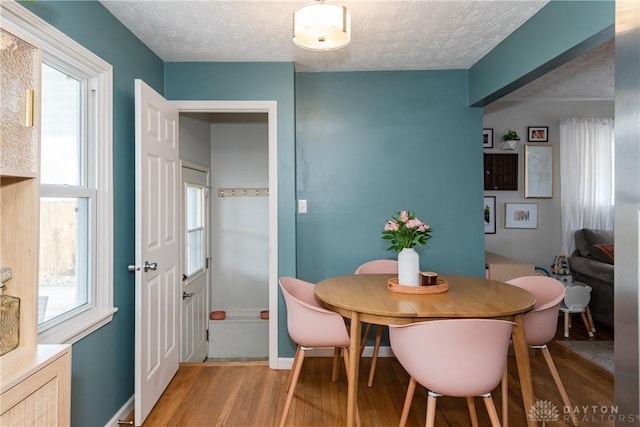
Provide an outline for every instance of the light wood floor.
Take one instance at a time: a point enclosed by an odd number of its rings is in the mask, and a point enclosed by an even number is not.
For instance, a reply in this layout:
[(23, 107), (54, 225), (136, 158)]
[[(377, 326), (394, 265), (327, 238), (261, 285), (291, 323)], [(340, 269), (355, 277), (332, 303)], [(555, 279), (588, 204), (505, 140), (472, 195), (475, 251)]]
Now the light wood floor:
[[(199, 364), (183, 364), (145, 422), (143, 426), (253, 426), (260, 427), (277, 426), (286, 397), (284, 390), (288, 370), (271, 370), (266, 362), (208, 362)], [(331, 382), (331, 358), (306, 358), (287, 422), (288, 426), (343, 426), (346, 418), (346, 378), (342, 370), (337, 383)], [(398, 425), (409, 377), (395, 358), (380, 358), (372, 389), (365, 386), (370, 360), (364, 357), (361, 363), (358, 399), (363, 426), (394, 426)], [(614, 397), (614, 378), (612, 374), (571, 352), (564, 347), (552, 342), (549, 348), (574, 407), (611, 407)], [(562, 402), (540, 352), (531, 352), (531, 361), (536, 400), (549, 400), (559, 409), (561, 420), (548, 424), (556, 427), (572, 425), (564, 419)], [(442, 397), (438, 399), (436, 427), (461, 427), (470, 425), (465, 399)], [(509, 357), (509, 400), (510, 404), (509, 425), (515, 427), (524, 426), (526, 413), (522, 404), (514, 357)], [(418, 385), (407, 426), (424, 426), (426, 406), (426, 391)], [(615, 425), (602, 419), (600, 412), (590, 413), (580, 412), (581, 425), (605, 427)], [(589, 340), (577, 316), (570, 340)], [(613, 331), (597, 324), (596, 340), (613, 340)], [(476, 403), (481, 427), (489, 425), (488, 416), (479, 398)], [(499, 385), (492, 395), (499, 412), (502, 398)], [(559, 327), (557, 339), (564, 340)]]

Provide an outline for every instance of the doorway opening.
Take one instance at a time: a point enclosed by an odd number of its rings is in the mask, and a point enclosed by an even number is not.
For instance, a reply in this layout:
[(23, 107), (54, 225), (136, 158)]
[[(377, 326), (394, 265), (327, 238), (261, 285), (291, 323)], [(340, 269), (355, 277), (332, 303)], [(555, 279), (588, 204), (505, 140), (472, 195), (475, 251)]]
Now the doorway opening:
[[(208, 306), (206, 322), (209, 335), (207, 357), (217, 359), (259, 359), (268, 357), (270, 366), (277, 364), (277, 173), (276, 101), (173, 101), (180, 113), (180, 160), (203, 166), (210, 171), (209, 194), (210, 251), (207, 261), (209, 267)], [(225, 319), (211, 320), (208, 315), (215, 313), (217, 319), (223, 311)]]

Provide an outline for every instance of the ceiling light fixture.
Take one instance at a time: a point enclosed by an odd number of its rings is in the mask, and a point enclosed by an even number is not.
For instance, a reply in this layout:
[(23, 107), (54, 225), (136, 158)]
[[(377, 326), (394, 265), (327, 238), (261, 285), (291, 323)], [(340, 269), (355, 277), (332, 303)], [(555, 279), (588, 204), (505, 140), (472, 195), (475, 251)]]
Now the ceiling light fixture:
[(333, 50), (341, 48), (349, 44), (351, 37), (351, 17), (346, 7), (333, 4), (325, 3), (324, 0), (317, 0), (316, 3), (306, 5), (297, 10), (294, 14), (293, 37), (293, 41), (296, 45), (309, 50)]

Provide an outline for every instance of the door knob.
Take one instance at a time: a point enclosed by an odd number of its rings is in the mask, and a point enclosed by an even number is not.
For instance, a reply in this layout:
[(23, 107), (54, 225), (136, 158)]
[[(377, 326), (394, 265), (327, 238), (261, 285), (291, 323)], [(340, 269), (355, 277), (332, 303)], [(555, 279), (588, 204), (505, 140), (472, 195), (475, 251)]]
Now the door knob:
[[(144, 262), (143, 269), (145, 273), (149, 270), (153, 270), (153, 271), (157, 270), (157, 263), (150, 263), (147, 261)], [(130, 264), (129, 266), (128, 264), (128, 271), (130, 272), (134, 272), (140, 270), (140, 268), (135, 266), (134, 264)]]
[(185, 299), (193, 296), (195, 294), (192, 292), (184, 292), (183, 290), (182, 299)]
[(149, 270), (153, 270), (153, 271), (157, 270), (157, 264), (156, 262), (150, 263), (147, 261), (145, 261), (143, 268), (144, 272), (146, 272)]

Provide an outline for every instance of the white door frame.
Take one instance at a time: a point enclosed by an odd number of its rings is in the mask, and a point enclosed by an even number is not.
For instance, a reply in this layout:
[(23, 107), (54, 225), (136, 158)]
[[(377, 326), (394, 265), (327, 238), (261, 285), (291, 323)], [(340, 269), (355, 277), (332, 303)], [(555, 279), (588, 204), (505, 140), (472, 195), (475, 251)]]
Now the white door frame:
[(278, 258), (278, 203), (277, 154), (277, 101), (196, 101), (179, 100), (171, 102), (178, 108), (179, 113), (194, 112), (221, 113), (268, 113), (268, 143), (269, 195), (268, 199), (269, 249), (269, 355), (269, 366), (273, 369), (278, 369)]

